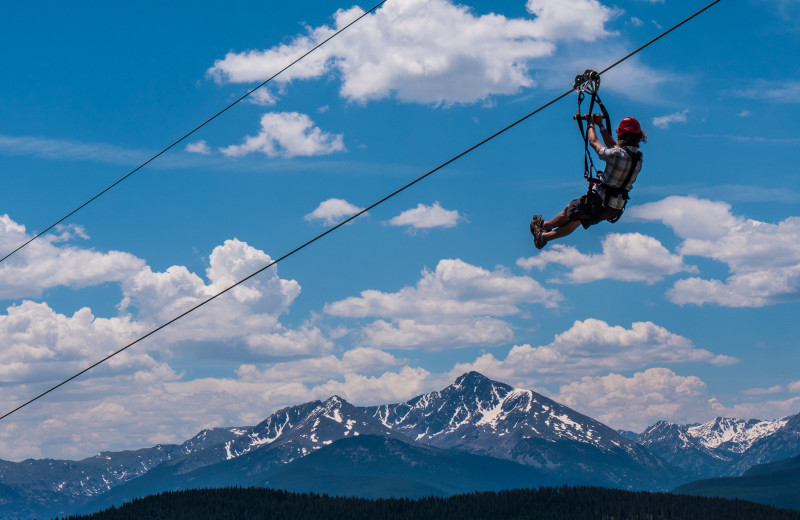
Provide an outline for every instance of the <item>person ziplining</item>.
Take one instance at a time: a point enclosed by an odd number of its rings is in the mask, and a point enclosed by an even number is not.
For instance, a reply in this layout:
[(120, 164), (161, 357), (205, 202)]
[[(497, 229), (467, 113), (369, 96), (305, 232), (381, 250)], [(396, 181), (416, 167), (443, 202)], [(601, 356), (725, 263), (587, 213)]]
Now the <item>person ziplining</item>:
[[(590, 185), (586, 194), (572, 201), (555, 217), (546, 221), (538, 214), (534, 215), (529, 225), (536, 249), (542, 249), (550, 241), (569, 235), (580, 225), (586, 229), (605, 220), (614, 223), (621, 217), (633, 185), (642, 167), (642, 154), (639, 150), (639, 144), (646, 142), (646, 136), (637, 120), (631, 116), (622, 119), (616, 130), (617, 138), (615, 142), (610, 132), (610, 118), (598, 94), (600, 75), (590, 69), (576, 77), (574, 89), (578, 91), (578, 108), (574, 117), (578, 122), (585, 145), (585, 177)], [(606, 164), (605, 171), (596, 171), (589, 150), (590, 146)], [(581, 114), (581, 106), (585, 92), (592, 95), (588, 114)], [(602, 114), (591, 113), (595, 103), (600, 107)], [(603, 144), (598, 139), (595, 127), (598, 125)], [(582, 126), (586, 120), (586, 131)]]

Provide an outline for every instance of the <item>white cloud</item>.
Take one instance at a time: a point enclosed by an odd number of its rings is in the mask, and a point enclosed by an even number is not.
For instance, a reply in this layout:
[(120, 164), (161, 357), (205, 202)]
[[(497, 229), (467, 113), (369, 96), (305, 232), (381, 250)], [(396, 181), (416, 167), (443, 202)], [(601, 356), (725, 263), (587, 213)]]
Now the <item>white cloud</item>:
[(800, 393), (800, 381), (796, 381), (791, 383), (787, 386), (788, 391), (798, 393)]
[[(45, 289), (61, 286), (76, 288), (98, 285), (106, 282), (123, 280), (143, 268), (145, 262), (130, 254), (118, 251), (98, 252), (60, 243), (69, 241), (76, 237), (87, 238), (81, 227), (70, 226), (61, 229), (59, 234), (44, 235), (16, 253), (0, 264), (0, 298), (10, 299), (39, 296)], [(7, 254), (31, 238), (23, 226), (15, 222), (5, 214), (0, 219), (0, 250)]]
[(327, 226), (332, 226), (343, 220), (352, 216), (359, 212), (363, 209), (352, 204), (343, 199), (333, 198), (322, 201), (315, 210), (303, 217), (307, 221), (322, 220)]
[(707, 350), (698, 348), (687, 338), (674, 334), (651, 322), (635, 322), (629, 330), (619, 326), (612, 326), (601, 320), (589, 319), (583, 321), (576, 321), (570, 329), (556, 336), (553, 342), (543, 346), (519, 345), (512, 347), (504, 360), (497, 359), (491, 354), (485, 354), (470, 364), (457, 365), (457, 371), (476, 370), (501, 380), (532, 386), (536, 383), (573, 380), (576, 376), (591, 376), (604, 373), (610, 370), (633, 370), (645, 368), (653, 364), (698, 363), (709, 363), (717, 365), (727, 365), (737, 362), (736, 358), (714, 354)]
[(784, 387), (780, 385), (776, 385), (768, 388), (755, 388), (744, 390), (742, 393), (746, 395), (765, 395), (779, 393), (784, 391)]
[(344, 374), (351, 374), (361, 372), (372, 372), (401, 364), (401, 360), (386, 352), (371, 348), (354, 348), (343, 353), (340, 358), (333, 355), (288, 362), (276, 363), (264, 370), (258, 370), (255, 365), (242, 365), (236, 373), (242, 381), (276, 381), (309, 383), (324, 381), (331, 378), (339, 377)]
[[(511, 19), (495, 14), (474, 16), (467, 7), (452, 4), (445, 0), (397, 0), (386, 4), (275, 79), (281, 83), (318, 78), (333, 73), (342, 80), (340, 94), (348, 100), (364, 102), (393, 96), (402, 101), (424, 103), (472, 103), (496, 94), (512, 94), (534, 84), (528, 69), (529, 61), (553, 54), (558, 40), (592, 41), (607, 35), (604, 25), (615, 13), (595, 0), (529, 0), (526, 7), (535, 19)], [(209, 69), (208, 74), (220, 82), (255, 82), (269, 76), (363, 13), (359, 7), (336, 12), (334, 27), (309, 28), (306, 35), (264, 51), (231, 52)]]
[(711, 418), (718, 416), (740, 418), (777, 419), (797, 414), (800, 407), (800, 396), (781, 400), (777, 400), (758, 402), (739, 403), (728, 405), (721, 403), (718, 399), (713, 397), (709, 399), (709, 404), (713, 412), (707, 416)]
[[(8, 307), (6, 314), (0, 314), (0, 381), (8, 383), (36, 380), (46, 381), (59, 380), (85, 367), (187, 310), (269, 263), (268, 255), (234, 239), (227, 241), (212, 252), (206, 273), (208, 283), (182, 266), (174, 266), (161, 273), (144, 266), (121, 281), (123, 300), (118, 306), (122, 315), (110, 318), (96, 317), (89, 308), (82, 308), (70, 316), (56, 312), (45, 303), (27, 301)], [(129, 374), (135, 371), (152, 369), (160, 364), (154, 360), (170, 357), (177, 344), (216, 341), (223, 345), (246, 347), (246, 352), (229, 351), (226, 356), (288, 356), (325, 354), (333, 348), (332, 341), (317, 328), (307, 323), (296, 329), (288, 329), (279, 322), (279, 316), (287, 311), (301, 290), (297, 281), (280, 279), (275, 268), (271, 268), (163, 330), (151, 338), (115, 357), (84, 377), (103, 378), (108, 372)], [(91, 263), (87, 262), (83, 269), (90, 271)]]
[(549, 264), (560, 264), (572, 270), (566, 274), (566, 281), (573, 283), (584, 283), (607, 279), (626, 281), (643, 281), (649, 284), (662, 280), (664, 276), (684, 271), (696, 272), (696, 268), (685, 265), (681, 256), (672, 254), (655, 238), (636, 233), (628, 234), (610, 234), (604, 237), (602, 242), (603, 254), (582, 254), (574, 247), (557, 244), (533, 257), (517, 259), (517, 265), (528, 270), (534, 268), (543, 269)]
[[(277, 318), (287, 311), (301, 291), (297, 281), (280, 279), (275, 266), (265, 271), (192, 313), (159, 333), (159, 338), (170, 343), (192, 341), (219, 341), (235, 344), (239, 340), (249, 347), (251, 352), (260, 355), (308, 355), (328, 352), (333, 346), (331, 341), (315, 327), (307, 324), (297, 329), (286, 329)], [(154, 272), (148, 267), (122, 282), (124, 299), (119, 307), (121, 311), (134, 311), (138, 320), (155, 326), (169, 320), (272, 262), (269, 255), (233, 238), (215, 248), (209, 258), (209, 266), (206, 271), (207, 282), (183, 266), (173, 266), (162, 272)]]
[(712, 240), (724, 236), (733, 227), (741, 223), (744, 220), (731, 214), (731, 206), (727, 203), (712, 201), (690, 196), (670, 196), (660, 201), (635, 206), (629, 209), (626, 214), (641, 219), (659, 221), (672, 228), (675, 234), (682, 238), (691, 238)]
[(633, 216), (649, 220), (659, 220), (672, 227), (676, 234), (685, 239), (679, 249), (681, 255), (709, 258), (727, 264), (732, 274), (725, 281), (695, 277), (677, 281), (667, 294), (669, 299), (676, 304), (713, 304), (732, 307), (759, 307), (800, 299), (800, 217), (790, 217), (777, 224), (749, 220), (733, 215), (729, 204), (690, 197), (675, 197), (633, 208)]
[(421, 320), (399, 319), (390, 322), (378, 320), (363, 328), (361, 332), (363, 344), (383, 348), (440, 350), (447, 348), (457, 348), (478, 345), (491, 346), (506, 343), (513, 340), (514, 335), (513, 328), (504, 321), (488, 317), (475, 317), (466, 319), (457, 319), (437, 320), (433, 322), (425, 322)]
[(760, 272), (731, 276), (725, 281), (714, 279), (691, 278), (677, 281), (667, 293), (669, 300), (679, 305), (692, 304), (697, 305), (714, 304), (726, 307), (760, 307), (788, 301), (796, 301), (800, 295), (800, 265), (799, 267), (767, 270)]
[(615, 428), (623, 428), (639, 432), (657, 421), (667, 419), (677, 422), (693, 422), (700, 412), (705, 417), (709, 411), (707, 401), (708, 397), (706, 384), (695, 376), (681, 376), (666, 368), (652, 368), (642, 372), (636, 373), (630, 378), (614, 373), (599, 377), (585, 377), (578, 381), (562, 386), (555, 400)]
[(407, 210), (389, 220), (388, 224), (394, 226), (407, 226), (414, 229), (428, 229), (438, 227), (450, 228), (454, 227), (459, 223), (467, 220), (456, 210), (447, 210), (442, 207), (439, 202), (434, 202), (433, 206), (427, 206), (423, 204), (419, 204), (416, 208)]
[(266, 87), (263, 86), (250, 94), (246, 99), (249, 103), (261, 106), (273, 106), (277, 104), (277, 96)]
[(713, 259), (727, 264), (735, 274), (759, 273), (766, 269), (795, 268), (800, 267), (800, 217), (790, 217), (776, 225), (748, 219), (728, 229), (726, 234), (715, 239), (687, 239), (680, 248), (683, 255), (694, 255)]
[(424, 270), (422, 278), (415, 287), (406, 287), (395, 293), (384, 293), (374, 290), (363, 291), (360, 296), (325, 305), (325, 312), (332, 315), (347, 317), (379, 316), (384, 317), (418, 317), (422, 315), (469, 317), (477, 315), (490, 315), (501, 316), (514, 315), (520, 312), (518, 305), (522, 303), (539, 303), (551, 308), (556, 307), (562, 296), (556, 291), (546, 290), (532, 278), (514, 276), (501, 269), (490, 271), (469, 264), (458, 259), (445, 259), (440, 261), (434, 271)]
[(186, 151), (191, 153), (195, 153), (203, 155), (210, 155), (213, 153), (205, 140), (202, 140), (194, 142), (188, 143), (186, 146)]
[(324, 311), (330, 315), (351, 318), (380, 317), (392, 321), (378, 320), (361, 330), (363, 344), (380, 348), (415, 348), (438, 349), (446, 347), (497, 344), (511, 339), (510, 325), (491, 317), (521, 314), (521, 305), (535, 303), (554, 308), (562, 298), (559, 292), (545, 289), (530, 277), (514, 276), (503, 270), (488, 271), (457, 259), (440, 260), (434, 272), (424, 270), (421, 279), (415, 287), (406, 287), (395, 293), (385, 293), (375, 290), (362, 291), (360, 296), (326, 304)]
[(677, 123), (687, 123), (687, 115), (689, 110), (686, 109), (681, 112), (678, 112), (671, 114), (659, 117), (653, 118), (652, 122), (654, 126), (663, 129), (669, 128), (672, 124)]
[(552, 40), (562, 40), (579, 39), (585, 41), (591, 41), (608, 34), (605, 30), (604, 25), (615, 13), (595, 0), (527, 0), (526, 7), (528, 11), (536, 16), (534, 23), (539, 32), (540, 37)]
[[(144, 332), (144, 325), (132, 321), (128, 316), (108, 319), (95, 317), (89, 308), (82, 308), (70, 316), (57, 313), (46, 304), (26, 301), (8, 308), (6, 314), (0, 314), (0, 382), (17, 384), (62, 379), (116, 350)], [(130, 373), (137, 370), (153, 368), (157, 363), (148, 355), (140, 351), (123, 353), (108, 362), (105, 374), (110, 370), (115, 373)]]
[(333, 380), (315, 387), (313, 392), (320, 400), (332, 395), (339, 395), (350, 402), (361, 405), (372, 405), (402, 402), (422, 393), (441, 388), (453, 382), (439, 375), (434, 375), (421, 368), (404, 367), (398, 372), (387, 372), (379, 376), (367, 376), (359, 374), (346, 374), (343, 382)]
[(258, 135), (246, 138), (244, 143), (240, 145), (233, 145), (220, 149), (223, 154), (234, 157), (240, 157), (255, 152), (259, 152), (271, 157), (318, 156), (345, 151), (342, 134), (330, 134), (316, 127), (308, 115), (295, 112), (281, 113), (265, 113), (261, 120), (261, 129)]

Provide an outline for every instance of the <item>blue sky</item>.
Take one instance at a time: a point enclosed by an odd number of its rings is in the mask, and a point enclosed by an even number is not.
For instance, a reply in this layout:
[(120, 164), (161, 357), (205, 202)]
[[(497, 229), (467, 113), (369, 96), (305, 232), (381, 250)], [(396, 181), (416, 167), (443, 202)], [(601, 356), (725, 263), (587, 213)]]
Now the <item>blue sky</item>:
[[(106, 449), (129, 449), (186, 439), (204, 427), (252, 425), (283, 406), (337, 394), (356, 404), (396, 402), (445, 386), (467, 369), (541, 393), (616, 427), (639, 431), (656, 421), (699, 422), (718, 416), (771, 419), (800, 412), (796, 314), (800, 295), (800, 189), (797, 161), (800, 79), (795, 63), (800, 35), (798, 0), (727, 0), (603, 76), (601, 92), (614, 120), (635, 115), (648, 133), (643, 168), (622, 221), (602, 224), (536, 251), (527, 228), (533, 212), (550, 217), (585, 190), (581, 141), (573, 120), (576, 96), (568, 97), (192, 315), (0, 423), (0, 459), (81, 458)], [(539, 0), (454, 4), (446, 0), (389, 0), (383, 7), (37, 241), (0, 265), (0, 375), (2, 400), (8, 410), (287, 252), (561, 94), (585, 68), (602, 69), (706, 4), (692, 1)], [(6, 253), (190, 130), (373, 4), (193, 2), (119, 4), (93, 1), (71, 5), (55, 2), (9, 5), (0, 24), (7, 80), (0, 85), (1, 250)]]

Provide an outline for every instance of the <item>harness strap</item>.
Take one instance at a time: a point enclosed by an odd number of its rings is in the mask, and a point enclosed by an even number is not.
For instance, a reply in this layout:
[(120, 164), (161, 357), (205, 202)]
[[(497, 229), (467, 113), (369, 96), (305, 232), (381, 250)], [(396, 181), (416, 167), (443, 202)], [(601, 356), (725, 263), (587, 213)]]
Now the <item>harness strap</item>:
[(576, 76), (573, 86), (574, 90), (578, 91), (578, 106), (574, 118), (578, 124), (581, 135), (584, 141), (584, 177), (589, 183), (589, 191), (591, 191), (595, 182), (599, 182), (599, 179), (593, 173), (599, 173), (595, 167), (590, 153), (588, 135), (588, 126), (584, 130), (582, 111), (582, 103), (586, 93), (590, 93), (590, 103), (588, 113), (590, 116), (593, 112), (595, 103), (598, 105), (603, 115), (607, 128), (611, 128), (610, 116), (599, 95), (600, 75), (591, 69), (587, 69), (583, 74)]

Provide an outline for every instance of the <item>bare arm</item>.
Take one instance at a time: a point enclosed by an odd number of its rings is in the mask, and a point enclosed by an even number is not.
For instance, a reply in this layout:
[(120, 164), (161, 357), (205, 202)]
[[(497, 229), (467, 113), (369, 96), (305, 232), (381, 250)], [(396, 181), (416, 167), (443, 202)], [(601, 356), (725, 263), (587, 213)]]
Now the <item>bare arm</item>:
[[(594, 125), (596, 121), (590, 121), (588, 123), (587, 134), (587, 138), (593, 149), (597, 152), (603, 147), (598, 140)], [(608, 130), (602, 126), (602, 116), (599, 116), (600, 120), (596, 122), (600, 128), (600, 132), (606, 148), (614, 148), (617, 144)]]
[[(589, 143), (595, 151), (599, 153), (599, 150), (604, 147), (598, 140), (594, 125), (590, 124), (587, 130), (587, 136)], [(607, 129), (601, 126), (600, 127), (600, 131), (606, 148), (614, 148), (617, 144)]]

